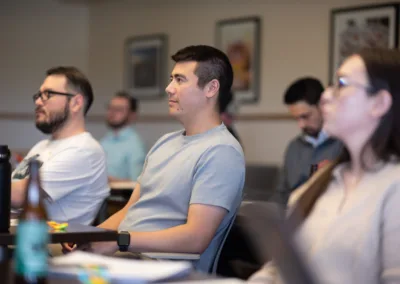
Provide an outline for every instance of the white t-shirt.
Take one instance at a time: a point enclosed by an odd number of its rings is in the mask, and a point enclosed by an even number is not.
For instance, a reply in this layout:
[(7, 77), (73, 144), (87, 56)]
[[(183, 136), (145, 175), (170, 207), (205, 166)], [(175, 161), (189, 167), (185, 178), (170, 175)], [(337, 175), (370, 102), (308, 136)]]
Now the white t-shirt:
[(110, 190), (108, 185), (105, 154), (100, 145), (88, 131), (68, 138), (57, 140), (46, 139), (41, 141), (34, 146), (12, 174), (12, 179), (21, 179), (27, 177), (29, 174), (27, 166), (30, 158), (35, 158), (42, 163), (40, 170), (41, 180), (43, 190), (49, 195), (50, 199), (45, 199), (46, 208), (49, 216), (52, 220), (79, 223), (88, 225), (92, 223), (102, 203), (109, 194)]

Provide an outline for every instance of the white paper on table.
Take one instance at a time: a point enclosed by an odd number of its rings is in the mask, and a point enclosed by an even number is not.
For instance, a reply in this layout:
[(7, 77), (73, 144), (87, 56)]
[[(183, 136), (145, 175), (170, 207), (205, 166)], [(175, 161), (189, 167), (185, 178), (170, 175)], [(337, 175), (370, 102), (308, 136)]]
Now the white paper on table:
[(132, 281), (139, 282), (149, 282), (172, 278), (175, 277), (182, 277), (188, 274), (192, 269), (192, 265), (190, 262), (182, 261), (166, 261), (144, 260), (127, 259), (100, 255), (81, 251), (76, 251), (66, 255), (55, 257), (51, 259), (49, 270), (50, 274), (77, 276), (81, 269), (78, 265), (99, 265), (106, 266), (110, 278), (114, 281), (132, 283)]

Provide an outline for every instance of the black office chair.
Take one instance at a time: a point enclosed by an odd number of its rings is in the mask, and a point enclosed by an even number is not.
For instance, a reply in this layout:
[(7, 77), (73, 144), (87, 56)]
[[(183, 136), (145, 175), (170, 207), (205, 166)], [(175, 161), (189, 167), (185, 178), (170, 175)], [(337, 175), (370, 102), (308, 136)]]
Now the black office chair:
[(103, 222), (109, 217), (108, 215), (107, 198), (103, 201), (103, 202), (99, 209), (99, 210), (93, 222), (92, 223), (93, 226), (97, 226), (101, 224)]
[(277, 267), (281, 276), (285, 283), (308, 284), (316, 284), (317, 282), (315, 273), (303, 258), (293, 239), (294, 227), (289, 223), (285, 221), (285, 211), (276, 204), (268, 202), (255, 202), (250, 206), (244, 208), (245, 229), (252, 241), (257, 247), (257, 256), (261, 261), (265, 263), (272, 259)]
[(217, 271), (217, 274), (222, 276), (239, 278), (246, 280), (255, 272), (261, 268), (264, 262), (259, 259), (257, 255), (257, 248), (247, 234), (244, 222), (246, 222), (246, 212), (245, 207), (252, 206), (252, 202), (243, 202), (237, 214), (235, 221), (227, 238), (221, 253), (220, 260)]

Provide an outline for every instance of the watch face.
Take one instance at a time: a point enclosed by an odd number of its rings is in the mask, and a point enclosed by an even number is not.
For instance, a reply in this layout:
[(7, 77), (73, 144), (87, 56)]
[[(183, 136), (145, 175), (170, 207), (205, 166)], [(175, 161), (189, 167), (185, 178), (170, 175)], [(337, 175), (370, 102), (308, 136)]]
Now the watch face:
[(118, 237), (118, 244), (121, 245), (129, 245), (130, 243), (130, 234), (128, 233), (120, 233)]

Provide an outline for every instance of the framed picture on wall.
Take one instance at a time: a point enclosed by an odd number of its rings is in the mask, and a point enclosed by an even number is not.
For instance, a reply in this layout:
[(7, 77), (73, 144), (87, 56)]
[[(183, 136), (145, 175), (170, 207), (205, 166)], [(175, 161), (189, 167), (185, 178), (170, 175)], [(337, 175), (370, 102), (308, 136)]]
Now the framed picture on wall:
[(355, 7), (340, 9), (332, 9), (331, 14), (330, 65), (329, 76), (330, 83), (333, 82), (336, 71), (345, 58), (358, 50), (362, 48), (374, 48), (378, 47), (389, 48), (398, 48), (399, 5), (395, 3), (385, 4)]
[(125, 65), (124, 80), (124, 89), (134, 96), (139, 99), (154, 99), (161, 98), (165, 93), (165, 89), (167, 81), (167, 36), (163, 34), (157, 34), (155, 35), (146, 35), (131, 37), (125, 41), (124, 52)]
[(217, 23), (216, 36), (216, 47), (225, 52), (229, 58), (233, 68), (234, 74), (234, 78), (232, 90), (233, 91), (236, 103), (251, 103), (259, 101), (260, 83), (260, 17), (247, 17), (220, 21)]

